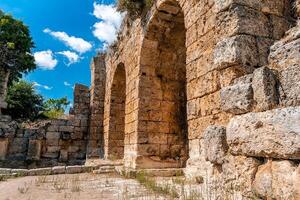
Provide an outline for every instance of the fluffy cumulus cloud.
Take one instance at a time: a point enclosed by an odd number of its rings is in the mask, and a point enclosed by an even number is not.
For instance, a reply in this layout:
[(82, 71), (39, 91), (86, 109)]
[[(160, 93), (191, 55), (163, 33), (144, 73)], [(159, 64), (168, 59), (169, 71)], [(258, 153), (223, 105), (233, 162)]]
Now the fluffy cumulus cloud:
[(68, 64), (67, 64), (68, 66), (75, 63), (79, 62), (79, 61), (81, 58), (77, 53), (69, 51), (64, 51), (56, 53), (64, 56), (68, 59)]
[(50, 50), (46, 50), (48, 51), (41, 51), (34, 53), (34, 56), (36, 65), (43, 69), (48, 70), (53, 70), (56, 66), (58, 63), (58, 62), (54, 57), (53, 52)]
[(44, 85), (40, 84), (36, 82), (33, 82), (34, 87), (41, 88), (42, 88), (46, 90), (51, 90), (54, 88), (46, 85)]
[(104, 42), (104, 46), (111, 44), (115, 41), (117, 37), (117, 33), (121, 25), (124, 14), (117, 11), (116, 7), (114, 5), (110, 5), (100, 4), (94, 3), (94, 10), (93, 14), (96, 18), (100, 20), (100, 22), (95, 23), (93, 27), (94, 28), (93, 33), (93, 35), (99, 39), (100, 41)]
[(92, 44), (84, 40), (84, 39), (72, 36), (70, 36), (66, 33), (64, 32), (52, 31), (51, 29), (47, 28), (43, 30), (43, 32), (49, 34), (60, 41), (62, 41), (65, 45), (69, 47), (75, 51), (82, 54), (92, 49)]
[(71, 86), (71, 84), (66, 81), (64, 81), (64, 85), (67, 86)]

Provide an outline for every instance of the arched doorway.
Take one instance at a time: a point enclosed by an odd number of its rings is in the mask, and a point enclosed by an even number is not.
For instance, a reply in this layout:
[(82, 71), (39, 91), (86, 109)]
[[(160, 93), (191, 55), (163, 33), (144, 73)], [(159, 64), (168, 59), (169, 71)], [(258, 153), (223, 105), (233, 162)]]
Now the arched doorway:
[(137, 166), (140, 168), (159, 168), (184, 167), (188, 156), (187, 121), (186, 106), (187, 102), (186, 97), (186, 48), (185, 44), (186, 38), (186, 31), (184, 23), (184, 16), (182, 10), (177, 1), (173, 0), (169, 0), (162, 2), (148, 22), (142, 48), (140, 64), (141, 64), (140, 97), (139, 127), (138, 138), (139, 137)]
[(110, 107), (109, 114), (109, 121), (108, 134), (106, 139), (107, 141), (106, 158), (114, 160), (119, 159), (123, 159), (124, 155), (124, 148), (125, 126), (125, 112), (126, 90), (126, 77), (125, 68), (123, 62), (117, 66), (113, 79), (111, 87)]

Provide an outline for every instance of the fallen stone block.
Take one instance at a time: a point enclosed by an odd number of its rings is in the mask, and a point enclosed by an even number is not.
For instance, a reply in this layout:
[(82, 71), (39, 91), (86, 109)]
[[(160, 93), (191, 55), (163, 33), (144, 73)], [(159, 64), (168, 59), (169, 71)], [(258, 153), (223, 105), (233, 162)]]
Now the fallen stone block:
[(0, 168), (0, 174), (5, 174), (3, 175), (11, 174), (12, 169), (8, 168)]
[(66, 170), (66, 167), (64, 166), (54, 166), (56, 167), (52, 167), (52, 174), (65, 174)]
[(34, 176), (47, 175), (51, 175), (52, 171), (52, 168), (41, 168), (37, 169), (31, 169), (28, 171), (28, 175), (30, 176)]
[(82, 173), (83, 171), (83, 170), (82, 166), (76, 165), (78, 166), (67, 166), (66, 168), (66, 172), (67, 174), (71, 174)]
[(230, 152), (235, 155), (239, 155), (270, 158), (289, 159), (300, 159), (300, 107), (289, 107), (287, 108), (277, 109), (259, 113), (251, 113), (232, 118), (227, 127), (227, 142), (230, 148)]
[(15, 174), (15, 176), (27, 176), (29, 172), (29, 170), (27, 169), (12, 169), (11, 172), (13, 174)]

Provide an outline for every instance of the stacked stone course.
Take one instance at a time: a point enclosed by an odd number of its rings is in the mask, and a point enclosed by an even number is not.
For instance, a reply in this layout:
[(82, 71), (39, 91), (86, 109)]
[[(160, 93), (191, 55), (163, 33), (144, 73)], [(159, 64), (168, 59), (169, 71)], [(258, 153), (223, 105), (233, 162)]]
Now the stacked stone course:
[[(156, 168), (176, 168), (183, 167), (187, 178), (202, 180), (202, 184), (209, 190), (214, 190), (216, 199), (224, 197), (224, 190), (232, 192), (237, 199), (267, 198), (280, 199), (297, 199), (299, 184), (299, 122), (299, 66), (298, 26), (292, 28), (295, 24), (293, 1), (281, 0), (253, 0), (249, 1), (239, 0), (206, 0), (202, 1), (178, 0), (158, 0), (144, 19), (129, 20), (123, 25), (117, 44), (110, 48), (105, 58), (106, 78), (104, 112), (104, 146), (106, 158), (113, 158), (112, 138), (116, 129), (120, 138), (124, 133), (124, 167), (133, 169)], [(121, 116), (125, 115), (124, 120), (125, 128), (118, 123), (114, 115)], [(262, 176), (272, 176), (265, 185)], [(125, 69), (125, 75), (120, 76), (120, 65)], [(125, 79), (123, 86), (115, 83)], [(115, 93), (119, 91), (126, 91), (125, 100), (122, 92)], [(119, 157), (123, 157), (123, 153), (118, 153)]]
[[(184, 168), (185, 177), (196, 181), (208, 191), (214, 191), (214, 197), (204, 195), (203, 199), (223, 199), (229, 194), (237, 199), (300, 199), (300, 176), (299, 172), (300, 150), (300, 54), (299, 23), (295, 17), (299, 10), (299, 1), (296, 1), (296, 13), (293, 5), (294, 1), (284, 0), (157, 0), (144, 19), (125, 20), (117, 43), (109, 49), (107, 53), (97, 55), (91, 64), (92, 80), (89, 100), (88, 88), (77, 87), (83, 94), (75, 93), (74, 120), (78, 127), (74, 127), (75, 142), (87, 143), (86, 149), (87, 157), (100, 157), (123, 160), (125, 170)], [(40, 154), (33, 150), (44, 146), (33, 141), (23, 142), (22, 137), (15, 142), (21, 145), (16, 150), (22, 152), (22, 147), (31, 146), (26, 155), (32, 159), (38, 158)], [(45, 138), (54, 144), (59, 137), (68, 140), (68, 131), (73, 132), (65, 125), (59, 126), (62, 132), (48, 129)], [(0, 140), (0, 157), (7, 154), (7, 138)], [(70, 147), (71, 152), (60, 152), (59, 156), (79, 155), (75, 150), (84, 146)], [(3, 133), (16, 133), (10, 128)], [(51, 149), (55, 152), (56, 145)]]
[(69, 165), (84, 164), (86, 157), (86, 145), (88, 129), (89, 107), (89, 90), (86, 86), (75, 84), (74, 99), (74, 115), (70, 115), (68, 119), (61, 119), (42, 121), (34, 125), (30, 124), (30, 128), (25, 128), (21, 125), (9, 119), (8, 117), (0, 116), (0, 167), (23, 168), (31, 168), (52, 166), (61, 165)]

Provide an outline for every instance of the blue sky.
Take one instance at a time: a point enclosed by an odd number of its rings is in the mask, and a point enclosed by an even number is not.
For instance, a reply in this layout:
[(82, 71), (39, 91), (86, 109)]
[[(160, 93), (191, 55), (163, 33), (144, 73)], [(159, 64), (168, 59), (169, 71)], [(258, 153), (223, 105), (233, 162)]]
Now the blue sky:
[(97, 50), (102, 49), (115, 40), (115, 34), (120, 25), (122, 15), (116, 11), (113, 7), (107, 5), (115, 3), (111, 0), (102, 1), (82, 0), (0, 0), (0, 8), (6, 12), (11, 14), (16, 18), (22, 20), (29, 28), (36, 47), (33, 51), (35, 54), (38, 69), (26, 76), (25, 79), (35, 83), (37, 90), (46, 98), (58, 98), (67, 96), (69, 100), (73, 101), (73, 90), (72, 88), (75, 83), (81, 83), (90, 86), (90, 62), (92, 57), (96, 54)]

